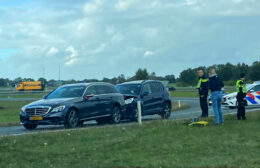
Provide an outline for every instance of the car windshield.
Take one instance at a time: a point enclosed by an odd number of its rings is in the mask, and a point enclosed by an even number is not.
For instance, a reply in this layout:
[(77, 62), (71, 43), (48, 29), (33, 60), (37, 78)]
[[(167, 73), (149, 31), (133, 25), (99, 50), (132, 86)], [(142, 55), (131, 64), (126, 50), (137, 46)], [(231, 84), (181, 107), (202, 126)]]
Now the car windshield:
[(123, 85), (117, 85), (116, 88), (121, 94), (138, 95), (140, 94), (141, 86), (140, 84), (125, 84)]
[(247, 91), (249, 91), (254, 85), (251, 84), (247, 84), (246, 87)]
[(81, 97), (83, 94), (86, 87), (84, 86), (65, 86), (67, 87), (62, 87), (58, 88), (49, 94), (46, 99), (51, 99), (64, 98), (68, 98)]

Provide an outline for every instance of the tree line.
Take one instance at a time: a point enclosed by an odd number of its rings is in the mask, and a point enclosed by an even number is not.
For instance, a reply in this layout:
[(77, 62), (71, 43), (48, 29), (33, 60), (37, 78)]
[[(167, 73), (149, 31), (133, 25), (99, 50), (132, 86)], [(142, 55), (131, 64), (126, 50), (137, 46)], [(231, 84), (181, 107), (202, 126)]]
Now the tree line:
[[(139, 68), (136, 72), (134, 76), (127, 78), (122, 74), (117, 77), (109, 78), (104, 77), (102, 80), (94, 79), (74, 80), (75, 79), (67, 80), (56, 80), (54, 79), (48, 80), (44, 78), (40, 78), (36, 81), (40, 81), (47, 86), (52, 87), (56, 87), (60, 85), (67, 84), (79, 83), (86, 82), (86, 83), (93, 82), (107, 82), (113, 84), (117, 84), (129, 81), (138, 80), (156, 80), (167, 81), (170, 83), (175, 83), (176, 81), (176, 79), (174, 75), (158, 76), (157, 76), (155, 72), (149, 73), (148, 73), (147, 69), (143, 69)], [(5, 87), (12, 86), (14, 87), (15, 85), (24, 81), (35, 81), (34, 79), (30, 78), (23, 78), (19, 77), (13, 80), (12, 80), (5, 78), (0, 78), (0, 87)]]
[(208, 77), (208, 73), (210, 68), (215, 68), (218, 75), (227, 85), (234, 85), (236, 80), (240, 78), (240, 73), (244, 73), (246, 74), (246, 78), (248, 82), (256, 81), (260, 80), (260, 61), (255, 61), (252, 65), (248, 65), (244, 63), (240, 63), (236, 65), (230, 64), (232, 63), (220, 64), (216, 64), (212, 66), (206, 67), (205, 66), (194, 68), (190, 68), (185, 70), (181, 72), (178, 80), (178, 84), (184, 86), (195, 86), (198, 80), (197, 74), (197, 70), (199, 69), (203, 69), (205, 73), (205, 76)]
[[(178, 86), (195, 86), (198, 80), (197, 73), (197, 69), (203, 69), (205, 73), (206, 77), (208, 77), (208, 73), (210, 68), (215, 68), (219, 77), (228, 85), (234, 85), (236, 80), (239, 79), (240, 73), (244, 73), (247, 74), (247, 80), (251, 82), (251, 81), (255, 81), (260, 80), (260, 61), (255, 61), (252, 65), (248, 65), (244, 63), (240, 63), (236, 65), (230, 63), (222, 64), (218, 64), (206, 67), (206, 66), (199, 67), (195, 68), (191, 68), (184, 70), (180, 73), (179, 78), (177, 78), (173, 75), (157, 76), (155, 72), (148, 73), (147, 69), (143, 69), (139, 68), (136, 72), (134, 76), (126, 78), (123, 74), (112, 78), (107, 78), (105, 77), (101, 80), (95, 79), (73, 80), (75, 79), (67, 80), (63, 80), (59, 81), (54, 79), (48, 80), (44, 78), (40, 78), (36, 81), (41, 81), (46, 85), (52, 87), (56, 87), (60, 85), (67, 84), (83, 82), (106, 82), (110, 83), (115, 84), (136, 80), (156, 80), (167, 81), (170, 83), (177, 83)], [(13, 80), (5, 78), (0, 78), (0, 87), (15, 86), (15, 84), (20, 83), (24, 81), (35, 81), (34, 79), (30, 78), (23, 78), (19, 77)]]

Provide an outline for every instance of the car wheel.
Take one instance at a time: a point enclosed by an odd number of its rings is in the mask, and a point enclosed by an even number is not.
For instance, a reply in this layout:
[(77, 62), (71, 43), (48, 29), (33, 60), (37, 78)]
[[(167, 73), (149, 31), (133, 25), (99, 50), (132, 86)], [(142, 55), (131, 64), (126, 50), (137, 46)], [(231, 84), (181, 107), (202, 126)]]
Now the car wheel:
[(36, 124), (26, 124), (22, 125), (27, 129), (29, 130), (33, 130), (33, 129), (37, 128), (38, 125)]
[(109, 123), (109, 118), (98, 118), (100, 119), (96, 119), (96, 121), (98, 124), (103, 125)]
[(138, 121), (138, 112), (137, 108), (133, 110), (133, 114), (131, 115), (130, 120), (135, 122)]
[(114, 124), (118, 124), (120, 122), (121, 118), (121, 111), (119, 107), (118, 106), (114, 106), (112, 109), (111, 119), (111, 123)]
[(161, 118), (164, 119), (169, 119), (171, 114), (171, 107), (170, 103), (166, 102), (168, 103), (164, 103), (163, 111), (161, 115)]
[(65, 128), (74, 128), (78, 126), (79, 122), (78, 118), (78, 114), (76, 110), (74, 109), (70, 109), (67, 114), (66, 116), (65, 125), (64, 123)]

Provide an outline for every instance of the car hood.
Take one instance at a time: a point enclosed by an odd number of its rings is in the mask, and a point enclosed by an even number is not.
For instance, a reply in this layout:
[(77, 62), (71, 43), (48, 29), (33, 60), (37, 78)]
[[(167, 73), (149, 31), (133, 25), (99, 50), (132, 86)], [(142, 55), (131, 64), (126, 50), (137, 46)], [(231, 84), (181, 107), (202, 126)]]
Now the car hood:
[(31, 103), (27, 105), (26, 106), (26, 107), (33, 106), (52, 106), (50, 107), (56, 106), (60, 104), (64, 103), (68, 101), (70, 101), (76, 98), (60, 98), (58, 99), (42, 99)]
[(227, 94), (223, 97), (235, 97), (237, 94), (237, 92), (234, 92), (232, 93)]
[(131, 98), (138, 98), (138, 96), (136, 95), (127, 94), (123, 94), (125, 100)]

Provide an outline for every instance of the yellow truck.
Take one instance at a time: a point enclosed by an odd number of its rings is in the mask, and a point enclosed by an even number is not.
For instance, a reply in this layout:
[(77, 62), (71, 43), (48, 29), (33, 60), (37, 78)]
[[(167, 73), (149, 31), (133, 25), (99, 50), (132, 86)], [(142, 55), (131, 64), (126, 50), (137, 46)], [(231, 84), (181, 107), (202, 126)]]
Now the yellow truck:
[(44, 86), (41, 81), (31, 81), (29, 82), (22, 82), (16, 85), (16, 91), (40, 91), (44, 90), (45, 87)]

